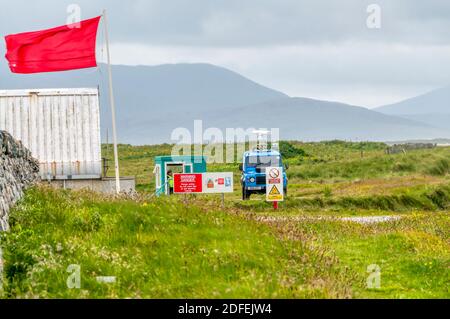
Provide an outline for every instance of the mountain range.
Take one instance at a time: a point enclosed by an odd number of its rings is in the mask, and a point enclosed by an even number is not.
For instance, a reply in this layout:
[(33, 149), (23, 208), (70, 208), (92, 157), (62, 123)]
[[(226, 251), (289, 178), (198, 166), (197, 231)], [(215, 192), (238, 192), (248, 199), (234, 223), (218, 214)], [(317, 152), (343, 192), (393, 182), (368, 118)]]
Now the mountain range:
[(374, 110), (389, 115), (401, 116), (401, 117), (425, 123), (439, 128), (448, 129), (450, 128), (450, 87), (443, 87), (420, 96), (405, 100), (399, 103), (383, 106)]
[[(371, 140), (375, 141), (444, 138), (450, 137), (450, 129), (445, 124), (446, 115), (450, 119), (449, 103), (450, 99), (450, 88), (444, 88), (410, 100), (372, 110), (362, 107), (333, 102), (296, 97), (292, 97), (254, 82), (236, 73), (221, 67), (208, 64), (175, 64), (155, 66), (113, 66), (114, 85), (117, 108), (118, 137), (120, 142), (137, 145), (171, 142), (171, 133), (175, 128), (182, 127), (192, 130), (194, 119), (203, 120), (203, 128), (216, 127), (221, 129), (230, 128), (280, 128), (281, 139), (314, 141), (335, 139), (352, 140)], [(4, 62), (0, 62), (0, 89), (50, 88), (73, 87), (94, 87), (99, 86), (101, 94), (101, 128), (103, 137), (110, 128), (111, 118), (109, 108), (106, 67), (102, 64), (96, 69), (91, 69), (57, 73), (26, 75), (11, 74)]]

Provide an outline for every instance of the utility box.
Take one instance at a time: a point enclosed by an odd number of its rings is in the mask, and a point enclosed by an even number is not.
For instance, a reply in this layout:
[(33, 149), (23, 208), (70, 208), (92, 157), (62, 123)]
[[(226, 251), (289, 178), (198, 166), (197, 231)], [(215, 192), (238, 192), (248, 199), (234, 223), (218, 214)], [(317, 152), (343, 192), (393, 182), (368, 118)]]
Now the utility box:
[(155, 167), (153, 172), (155, 176), (155, 180), (156, 190), (157, 195), (169, 194), (169, 189), (167, 185), (168, 180), (167, 175), (170, 170), (173, 173), (206, 173), (207, 167), (206, 157), (200, 156), (159, 156), (155, 158)]

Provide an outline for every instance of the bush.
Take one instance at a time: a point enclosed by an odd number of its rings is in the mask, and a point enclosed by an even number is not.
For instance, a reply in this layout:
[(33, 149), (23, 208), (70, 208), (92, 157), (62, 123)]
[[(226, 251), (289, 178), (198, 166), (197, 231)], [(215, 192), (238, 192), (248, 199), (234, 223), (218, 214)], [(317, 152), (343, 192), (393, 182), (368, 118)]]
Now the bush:
[(394, 172), (413, 172), (416, 170), (416, 166), (412, 163), (405, 163), (399, 162), (401, 163), (396, 163), (394, 167)]
[(303, 157), (307, 156), (306, 152), (302, 149), (294, 146), (288, 142), (282, 141), (281, 141), (279, 145), (282, 156), (287, 159), (297, 157)]
[(333, 193), (332, 195), (332, 191), (331, 187), (328, 186), (324, 188), (323, 193), (324, 197), (328, 198), (332, 197)]
[(441, 209), (445, 209), (449, 207), (450, 199), (450, 188), (448, 187), (444, 187), (437, 189), (427, 196), (433, 203)]
[(428, 173), (432, 175), (439, 176), (443, 176), (449, 173), (450, 171), (450, 164), (449, 160), (445, 159), (440, 159), (432, 166), (428, 169)]

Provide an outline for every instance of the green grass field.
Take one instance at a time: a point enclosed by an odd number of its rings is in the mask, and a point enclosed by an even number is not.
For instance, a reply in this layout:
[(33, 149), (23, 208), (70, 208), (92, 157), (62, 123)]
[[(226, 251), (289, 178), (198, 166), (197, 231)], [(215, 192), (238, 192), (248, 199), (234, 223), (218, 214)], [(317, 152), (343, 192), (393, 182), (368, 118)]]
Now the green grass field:
[[(171, 154), (171, 145), (133, 147), (120, 145), (122, 175), (136, 176), (139, 194), (134, 197), (108, 197), (88, 192), (57, 191), (43, 187), (32, 188), (10, 214), (11, 232), (1, 235), (4, 261), (3, 298), (450, 298), (450, 147), (409, 151), (405, 154), (386, 155), (384, 143), (348, 143), (335, 141), (320, 143), (282, 142), (281, 150), (289, 164), (289, 196), (277, 212), (258, 195), (243, 203), (237, 184), (235, 193), (226, 196), (224, 208), (218, 195), (156, 198), (151, 195), (154, 189), (153, 156)], [(71, 265), (80, 265), (81, 289), (68, 289), (67, 280), (71, 274), (67, 269)], [(238, 164), (209, 164), (208, 171), (233, 171), (239, 181)], [(367, 269), (379, 269), (380, 286), (369, 288), (366, 281), (374, 276)], [(97, 282), (97, 276), (116, 276), (116, 282), (107, 284)], [(382, 222), (369, 222), (380, 215), (392, 218)], [(111, 157), (111, 147), (104, 146), (103, 153)]]

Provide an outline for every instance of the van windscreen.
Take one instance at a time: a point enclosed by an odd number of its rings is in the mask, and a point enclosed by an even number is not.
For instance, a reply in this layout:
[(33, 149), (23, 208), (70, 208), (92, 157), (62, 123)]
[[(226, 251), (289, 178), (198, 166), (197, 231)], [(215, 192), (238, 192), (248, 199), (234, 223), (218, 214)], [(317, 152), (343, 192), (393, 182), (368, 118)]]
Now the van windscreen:
[(267, 167), (280, 167), (280, 156), (250, 156), (246, 158), (246, 167), (262, 168)]

